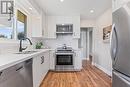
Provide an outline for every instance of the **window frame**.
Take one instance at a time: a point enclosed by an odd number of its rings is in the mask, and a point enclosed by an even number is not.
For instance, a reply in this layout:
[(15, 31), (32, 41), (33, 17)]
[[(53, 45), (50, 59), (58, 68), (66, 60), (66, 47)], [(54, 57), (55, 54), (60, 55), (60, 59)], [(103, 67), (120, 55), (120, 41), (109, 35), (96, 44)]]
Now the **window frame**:
[(28, 18), (26, 14), (24, 14), (24, 12), (18, 9), (17, 10), (17, 15), (16, 13), (17, 19), (16, 20), (17, 22), (16, 27), (17, 25), (16, 32), (16, 39), (19, 40), (18, 37), (18, 21), (23, 22), (19, 20), (18, 19), (18, 12), (19, 12), (25, 16), (24, 25), (25, 23), (24, 28), (24, 33), (26, 38), (27, 36), (27, 18)]

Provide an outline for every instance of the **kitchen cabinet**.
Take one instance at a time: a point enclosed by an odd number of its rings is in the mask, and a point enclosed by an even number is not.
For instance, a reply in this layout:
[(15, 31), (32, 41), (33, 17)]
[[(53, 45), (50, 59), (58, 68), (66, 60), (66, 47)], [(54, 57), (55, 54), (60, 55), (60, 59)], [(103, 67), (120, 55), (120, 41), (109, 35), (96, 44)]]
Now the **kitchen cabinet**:
[(80, 38), (80, 16), (74, 16), (73, 19), (73, 38)]
[(56, 16), (56, 24), (73, 24), (73, 22), (72, 19), (73, 21), (72, 17), (64, 16)]
[(39, 87), (42, 81), (47, 73), (49, 69), (49, 51), (42, 53), (34, 58), (33, 59), (33, 86), (35, 87)]
[(32, 26), (31, 24), (32, 27), (32, 37), (43, 37), (43, 33), (42, 22), (42, 16), (36, 17), (32, 16), (31, 19), (32, 24), (31, 22)]
[(56, 19), (56, 24), (64, 24), (64, 16), (54, 16)]
[(43, 34), (43, 38), (46, 38), (48, 34), (47, 33), (47, 20), (45, 12), (43, 10), (42, 15), (42, 27), (43, 31), (42, 29)]
[(75, 70), (80, 71), (82, 69), (82, 65), (81, 52), (80, 50), (75, 50), (75, 54), (74, 59), (75, 63), (74, 66)]
[(47, 19), (47, 28), (46, 35), (47, 33), (47, 38), (56, 38), (56, 25), (59, 24), (73, 24), (73, 36), (72, 34), (73, 38), (80, 38), (80, 16), (48, 16)]
[(51, 50), (53, 51), (50, 51), (50, 70), (55, 70), (55, 50)]
[(47, 38), (56, 38), (56, 17), (50, 16), (48, 16), (47, 19), (47, 30), (48, 28), (47, 32), (48, 36), (47, 34)]

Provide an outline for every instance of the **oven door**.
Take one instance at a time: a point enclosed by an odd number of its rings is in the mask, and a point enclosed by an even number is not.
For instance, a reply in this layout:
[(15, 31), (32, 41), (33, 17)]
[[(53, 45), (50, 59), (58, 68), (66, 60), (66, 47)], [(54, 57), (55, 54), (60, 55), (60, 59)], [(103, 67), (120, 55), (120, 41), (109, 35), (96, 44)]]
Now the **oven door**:
[(57, 54), (56, 57), (56, 65), (73, 65), (73, 54)]

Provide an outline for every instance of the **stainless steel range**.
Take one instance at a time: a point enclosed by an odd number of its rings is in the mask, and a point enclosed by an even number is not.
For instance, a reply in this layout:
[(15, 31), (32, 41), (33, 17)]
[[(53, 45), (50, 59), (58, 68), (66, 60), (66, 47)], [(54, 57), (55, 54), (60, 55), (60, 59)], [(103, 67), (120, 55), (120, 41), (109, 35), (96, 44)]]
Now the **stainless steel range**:
[(64, 46), (62, 47), (57, 48), (55, 53), (56, 55), (56, 62), (55, 65), (56, 63), (55, 69), (56, 67), (56, 70), (64, 71), (68, 70), (66, 71), (74, 69), (74, 51), (71, 47), (67, 47), (64, 43)]

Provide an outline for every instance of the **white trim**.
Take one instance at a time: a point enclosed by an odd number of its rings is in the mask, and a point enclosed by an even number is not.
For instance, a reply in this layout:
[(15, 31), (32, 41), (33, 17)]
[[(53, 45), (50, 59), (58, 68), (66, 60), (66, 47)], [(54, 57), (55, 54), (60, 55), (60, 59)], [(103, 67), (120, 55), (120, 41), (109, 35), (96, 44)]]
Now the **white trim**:
[(93, 61), (92, 62), (93, 67), (95, 65)]
[(107, 74), (107, 75), (112, 76), (112, 71), (110, 71), (106, 69), (100, 65), (95, 63), (94, 65), (101, 70)]
[(89, 61), (89, 58), (87, 58), (87, 61)]

